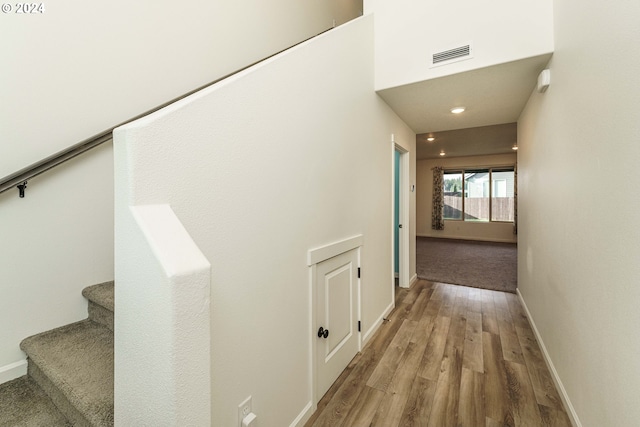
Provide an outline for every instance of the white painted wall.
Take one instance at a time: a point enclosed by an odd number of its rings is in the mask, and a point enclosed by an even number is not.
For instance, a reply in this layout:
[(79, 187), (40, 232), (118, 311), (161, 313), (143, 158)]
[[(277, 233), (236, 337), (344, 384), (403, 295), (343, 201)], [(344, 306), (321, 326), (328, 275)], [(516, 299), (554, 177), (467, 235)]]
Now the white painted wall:
[[(414, 148), (415, 135), (374, 92), (373, 59), (373, 18), (367, 17), (352, 22), (118, 131), (116, 135), (116, 165), (126, 157), (132, 168), (126, 185), (116, 189), (116, 200), (128, 196), (133, 204), (168, 203), (212, 265), (211, 310), (212, 425), (235, 425), (238, 404), (251, 394), (260, 425), (271, 426), (301, 425), (312, 413), (310, 275), (306, 260), (307, 250), (362, 233), (362, 311), (363, 333), (369, 331), (392, 304), (389, 279), (392, 271), (391, 184), (392, 153), (390, 135), (394, 133), (398, 142)], [(126, 246), (130, 237), (117, 228), (116, 255)], [(129, 260), (117, 257), (116, 283), (125, 278), (120, 275)], [(119, 204), (115, 221), (127, 221), (128, 208)], [(116, 408), (122, 403), (116, 394)]]
[[(0, 272), (2, 276), (0, 287), (0, 365), (0, 383), (27, 373), (25, 355), (19, 348), (20, 341), (31, 335), (82, 319), (87, 317), (87, 303), (80, 293), (83, 287), (113, 279), (113, 154), (110, 144), (95, 149), (29, 182), (24, 200), (19, 198), (17, 189), (0, 194)], [(16, 362), (19, 369), (10, 369)]]
[(335, 21), (336, 25), (341, 25), (355, 18), (363, 15), (363, 0), (330, 0), (327, 2), (330, 6), (329, 13)]
[(0, 178), (39, 160), (256, 61), (332, 27), (333, 20), (340, 24), (358, 15), (362, 1), (314, 0), (302, 2), (294, 0), (205, 1), (199, 0), (183, 3), (147, 0), (132, 3), (124, 0), (85, 2), (78, 0), (65, 0), (45, 5), (45, 13), (33, 15), (3, 14), (0, 54), (5, 65), (0, 82), (0, 127), (4, 143), (0, 147)]
[(595, 0), (554, 2), (556, 52), (550, 64), (551, 86), (545, 94), (533, 93), (518, 123), (519, 159), (519, 288), (579, 421), (585, 426), (637, 426), (640, 415), (637, 397), (640, 392), (640, 341), (638, 337), (640, 289), (637, 284), (640, 276), (640, 200), (637, 196), (636, 171), (640, 157), (640, 117), (638, 113), (640, 56), (633, 54), (640, 39), (640, 2), (619, 2), (603, 5)]
[[(300, 1), (282, 0), (238, 2), (221, 0), (181, 3), (145, 0), (133, 3), (120, 0), (91, 2), (65, 0), (45, 4), (45, 13), (38, 15), (2, 14), (0, 48), (3, 66), (0, 76), (0, 178), (176, 97), (331, 27), (334, 19), (338, 25), (358, 15), (362, 1), (322, 0)], [(83, 287), (113, 278), (113, 182), (112, 145), (107, 145), (29, 181), (26, 199), (18, 199), (16, 189), (0, 195), (0, 272), (3, 278), (0, 288), (0, 324), (12, 326), (0, 328), (0, 383), (23, 373), (25, 356), (19, 349), (20, 339), (86, 317), (86, 302), (80, 293)]]
[(451, 221), (445, 220), (445, 230), (431, 230), (433, 182), (433, 167), (440, 166), (447, 168), (511, 166), (516, 163), (516, 154), (502, 154), (500, 155), (460, 157), (421, 160), (417, 160), (417, 202), (416, 211), (417, 219), (416, 224), (418, 236), (502, 242), (516, 242), (518, 237), (513, 234), (513, 223), (500, 223), (496, 222), (482, 223), (477, 223), (461, 221)]
[[(493, 0), (486, 2), (467, 0), (452, 2), (429, 0), (402, 0), (394, 1), (370, 0), (365, 2), (365, 13), (374, 12), (376, 31), (376, 89), (380, 90), (461, 72), (490, 66), (553, 52), (552, 24), (553, 26), (552, 0), (523, 0), (516, 2), (505, 0)], [(431, 68), (431, 57), (433, 53), (469, 44), (473, 44), (473, 58), (443, 66)]]

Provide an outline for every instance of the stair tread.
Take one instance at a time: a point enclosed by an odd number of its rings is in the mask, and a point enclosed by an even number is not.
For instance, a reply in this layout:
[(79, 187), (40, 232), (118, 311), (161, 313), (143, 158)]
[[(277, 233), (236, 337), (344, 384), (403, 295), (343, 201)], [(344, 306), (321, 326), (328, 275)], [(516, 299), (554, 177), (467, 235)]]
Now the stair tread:
[(23, 340), (20, 346), (47, 377), (66, 397), (70, 402), (92, 425), (101, 426), (113, 425), (114, 370), (113, 365), (113, 333), (105, 327), (88, 320), (85, 320), (32, 336)]
[(99, 284), (90, 286), (83, 289), (82, 295), (89, 300), (113, 312), (114, 310), (114, 281), (110, 281)]
[(0, 385), (0, 426), (36, 426), (59, 427), (70, 427), (71, 425), (48, 397), (31, 378), (24, 376), (7, 382)]

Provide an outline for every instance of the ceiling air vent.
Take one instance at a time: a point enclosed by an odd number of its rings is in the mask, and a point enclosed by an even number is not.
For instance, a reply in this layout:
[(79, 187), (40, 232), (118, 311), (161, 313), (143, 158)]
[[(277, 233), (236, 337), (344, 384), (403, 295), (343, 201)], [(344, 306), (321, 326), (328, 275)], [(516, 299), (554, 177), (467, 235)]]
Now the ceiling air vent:
[(471, 44), (466, 45), (462, 46), (441, 52), (433, 53), (432, 58), (432, 66), (442, 65), (457, 61), (471, 58)]

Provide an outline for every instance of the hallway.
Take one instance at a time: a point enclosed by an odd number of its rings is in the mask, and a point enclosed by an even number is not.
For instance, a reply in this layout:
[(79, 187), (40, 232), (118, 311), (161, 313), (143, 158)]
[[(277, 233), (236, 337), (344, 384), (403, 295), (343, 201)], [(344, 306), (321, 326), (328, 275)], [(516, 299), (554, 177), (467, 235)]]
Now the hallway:
[(306, 426), (514, 426), (571, 426), (517, 295), (419, 280), (411, 289), (400, 289), (396, 296), (396, 308), (374, 337), (354, 359), (319, 403), (318, 409)]

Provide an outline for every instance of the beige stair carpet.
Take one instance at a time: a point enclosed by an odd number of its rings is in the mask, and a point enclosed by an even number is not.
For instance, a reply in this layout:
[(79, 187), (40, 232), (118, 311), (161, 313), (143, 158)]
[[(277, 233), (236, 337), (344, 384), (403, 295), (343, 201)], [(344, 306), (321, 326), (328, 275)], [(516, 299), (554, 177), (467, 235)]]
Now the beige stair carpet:
[(71, 425), (34, 381), (27, 376), (24, 376), (0, 385), (0, 427), (71, 427)]
[(88, 320), (85, 320), (27, 338), (21, 343), (21, 347), (28, 355), (30, 359), (29, 375), (33, 376), (74, 425), (113, 426), (113, 333), (107, 328)]
[(114, 330), (114, 282), (112, 281), (87, 287), (82, 291), (82, 295), (88, 299), (88, 310), (89, 318), (94, 321), (107, 327), (112, 331)]

